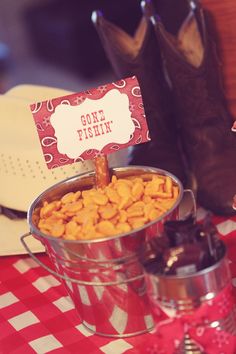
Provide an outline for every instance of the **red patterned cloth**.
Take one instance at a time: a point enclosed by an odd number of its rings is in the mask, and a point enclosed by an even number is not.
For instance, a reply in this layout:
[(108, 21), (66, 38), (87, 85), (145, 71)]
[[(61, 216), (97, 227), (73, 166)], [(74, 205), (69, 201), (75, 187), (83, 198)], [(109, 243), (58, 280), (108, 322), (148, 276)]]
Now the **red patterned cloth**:
[(147, 346), (147, 353), (154, 349), (158, 353), (160, 352), (164, 354), (175, 354), (184, 339), (186, 333), (192, 341), (198, 348), (202, 348), (205, 353), (210, 354), (222, 354), (223, 349), (225, 354), (234, 354), (236, 347), (236, 336), (218, 328), (212, 328), (205, 323), (212, 323), (215, 321), (220, 321), (227, 318), (228, 322), (232, 313), (235, 320), (235, 300), (232, 293), (232, 285), (230, 284), (220, 292), (220, 293), (212, 299), (204, 302), (199, 308), (195, 310), (193, 314), (189, 315), (184, 315), (178, 314), (174, 317), (158, 321), (154, 332), (156, 336), (157, 340), (154, 346)]
[[(13, 256), (11, 257), (1, 257), (0, 278), (0, 354), (62, 353), (97, 354), (101, 353), (110, 354), (152, 354), (156, 353), (161, 354), (156, 348), (156, 336), (153, 332), (129, 338), (108, 338), (93, 334), (84, 328), (72, 303), (66, 291), (60, 281), (37, 264), (28, 256)], [(213, 221), (217, 227), (220, 235), (228, 247), (228, 255), (231, 262), (232, 284), (236, 287), (236, 217), (226, 218), (213, 216)], [(45, 254), (40, 254), (39, 259), (50, 266), (50, 262)], [(205, 211), (199, 208), (198, 219), (204, 218)], [(224, 347), (220, 354), (228, 354)]]

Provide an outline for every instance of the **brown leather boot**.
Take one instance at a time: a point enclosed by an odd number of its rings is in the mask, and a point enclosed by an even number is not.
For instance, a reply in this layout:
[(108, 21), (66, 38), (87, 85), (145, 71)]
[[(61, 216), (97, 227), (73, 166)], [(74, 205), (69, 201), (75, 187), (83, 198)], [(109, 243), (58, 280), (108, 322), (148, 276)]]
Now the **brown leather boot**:
[[(220, 66), (216, 52), (215, 43), (209, 33), (210, 29), (205, 14), (200, 6), (191, 0), (192, 9), (190, 10), (188, 18), (176, 37), (167, 32), (158, 16), (154, 14), (149, 15), (155, 29), (157, 39), (160, 46), (173, 91), (182, 141), (190, 168), (196, 178), (197, 188), (197, 200), (199, 204), (217, 214), (230, 215), (235, 213), (232, 207), (233, 196), (236, 192), (236, 137), (231, 130), (232, 118), (229, 113), (227, 105), (222, 88)], [(143, 9), (150, 12), (149, 2), (143, 2)]]
[(234, 0), (214, 1), (216, 0), (201, 0), (201, 3), (204, 9), (207, 9), (215, 27), (218, 40), (217, 43), (219, 47), (220, 51), (219, 52), (222, 63), (223, 63), (222, 68), (224, 83), (225, 93), (229, 109), (235, 120), (236, 120), (236, 79), (235, 81), (236, 73), (236, 19), (236, 1)]
[(134, 146), (131, 157), (130, 164), (135, 165), (147, 165), (167, 170), (175, 175), (185, 184), (186, 180), (186, 174), (181, 152), (178, 145), (178, 136), (174, 118), (171, 111), (171, 101), (170, 92), (163, 73), (162, 62), (153, 27), (145, 17), (142, 18), (136, 31), (134, 37), (104, 18), (100, 11), (94, 11), (92, 15), (92, 19), (106, 54), (112, 66), (117, 79), (121, 79), (127, 77), (135, 75), (139, 82), (142, 94), (145, 111), (150, 133), (151, 140), (152, 141)]

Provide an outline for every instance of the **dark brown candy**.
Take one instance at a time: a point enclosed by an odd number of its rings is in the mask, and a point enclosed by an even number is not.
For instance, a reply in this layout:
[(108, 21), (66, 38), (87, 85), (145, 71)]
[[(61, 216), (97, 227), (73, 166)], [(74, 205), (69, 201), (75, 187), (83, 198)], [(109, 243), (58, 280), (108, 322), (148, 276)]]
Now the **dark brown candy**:
[(147, 272), (155, 274), (176, 275), (183, 276), (188, 274), (192, 274), (196, 272), (204, 269), (214, 264), (221, 259), (223, 250), (222, 243), (219, 238), (217, 230), (212, 223), (209, 217), (208, 217), (203, 224), (196, 223), (195, 218), (191, 215), (183, 220), (167, 221), (164, 225), (164, 230), (162, 235), (151, 240), (148, 245), (144, 260), (144, 266)]
[(174, 275), (183, 276), (194, 273), (201, 270), (206, 268), (212, 264), (212, 260), (209, 256), (208, 250), (199, 243), (193, 244), (185, 244), (181, 246), (177, 247), (171, 248), (164, 253), (162, 265), (162, 270), (163, 274), (170, 275)]

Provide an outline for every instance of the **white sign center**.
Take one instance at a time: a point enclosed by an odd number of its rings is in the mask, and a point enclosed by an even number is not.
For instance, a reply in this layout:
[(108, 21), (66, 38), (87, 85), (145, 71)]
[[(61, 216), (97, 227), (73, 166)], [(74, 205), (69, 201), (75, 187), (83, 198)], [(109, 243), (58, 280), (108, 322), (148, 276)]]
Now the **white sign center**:
[(50, 122), (55, 131), (55, 135), (57, 139), (57, 147), (59, 152), (66, 155), (70, 158), (75, 159), (88, 149), (94, 149), (101, 151), (103, 147), (110, 143), (115, 143), (124, 144), (128, 142), (135, 129), (129, 108), (129, 99), (127, 95), (121, 93), (116, 89), (111, 89), (104, 97), (97, 100), (86, 98), (84, 102), (77, 106), (71, 106), (67, 104), (61, 104), (56, 107), (55, 112), (51, 116)]

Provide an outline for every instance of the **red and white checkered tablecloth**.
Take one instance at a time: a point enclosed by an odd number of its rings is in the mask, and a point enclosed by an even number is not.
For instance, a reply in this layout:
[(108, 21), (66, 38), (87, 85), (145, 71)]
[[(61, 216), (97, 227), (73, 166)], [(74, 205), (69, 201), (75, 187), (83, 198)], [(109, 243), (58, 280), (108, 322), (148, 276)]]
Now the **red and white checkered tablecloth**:
[[(97, 354), (101, 353), (110, 354), (142, 354), (148, 342), (153, 341), (154, 335), (150, 333), (128, 338), (109, 338), (96, 335), (91, 333), (83, 327), (75, 309), (65, 289), (57, 279), (37, 264), (28, 256), (16, 256), (0, 257), (0, 354), (62, 353)], [(228, 247), (228, 254), (231, 262), (232, 282), (236, 288), (236, 217), (226, 218), (213, 216), (213, 220), (222, 238)], [(45, 263), (51, 265), (46, 254), (39, 254), (39, 259)], [(198, 219), (204, 218), (205, 210), (198, 209)]]

